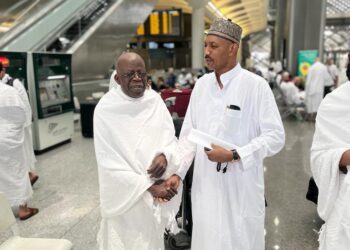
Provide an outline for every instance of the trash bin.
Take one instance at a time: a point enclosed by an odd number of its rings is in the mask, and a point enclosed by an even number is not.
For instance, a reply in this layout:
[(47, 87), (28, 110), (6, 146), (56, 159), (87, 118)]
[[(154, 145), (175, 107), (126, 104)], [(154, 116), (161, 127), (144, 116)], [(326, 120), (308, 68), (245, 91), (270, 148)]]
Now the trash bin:
[(88, 138), (92, 138), (93, 136), (93, 120), (94, 110), (98, 102), (97, 100), (87, 100), (89, 101), (84, 101), (80, 103), (80, 110), (81, 116), (80, 114), (81, 124), (81, 131), (83, 136)]

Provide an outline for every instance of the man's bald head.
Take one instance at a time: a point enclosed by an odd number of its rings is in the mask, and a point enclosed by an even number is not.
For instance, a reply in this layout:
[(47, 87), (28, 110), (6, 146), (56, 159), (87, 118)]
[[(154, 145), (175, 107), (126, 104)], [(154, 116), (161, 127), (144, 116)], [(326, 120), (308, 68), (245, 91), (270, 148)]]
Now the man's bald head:
[(115, 64), (117, 73), (115, 77), (116, 82), (121, 86), (123, 92), (127, 95), (134, 98), (138, 98), (143, 96), (145, 90), (147, 85), (147, 75), (144, 60), (138, 54), (131, 52), (124, 53), (117, 59)]
[(123, 67), (124, 64), (130, 61), (140, 61), (145, 65), (144, 61), (141, 56), (136, 53), (132, 52), (124, 52), (117, 58), (115, 63), (115, 67), (118, 73), (120, 67)]

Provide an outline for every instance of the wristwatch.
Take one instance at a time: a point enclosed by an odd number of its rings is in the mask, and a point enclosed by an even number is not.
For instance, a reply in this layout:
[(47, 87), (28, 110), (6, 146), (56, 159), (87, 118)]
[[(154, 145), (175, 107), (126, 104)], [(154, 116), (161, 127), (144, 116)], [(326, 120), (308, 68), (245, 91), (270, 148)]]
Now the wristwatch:
[(240, 159), (240, 157), (238, 153), (234, 148), (233, 150), (231, 150), (233, 158), (232, 157), (232, 161), (236, 161)]

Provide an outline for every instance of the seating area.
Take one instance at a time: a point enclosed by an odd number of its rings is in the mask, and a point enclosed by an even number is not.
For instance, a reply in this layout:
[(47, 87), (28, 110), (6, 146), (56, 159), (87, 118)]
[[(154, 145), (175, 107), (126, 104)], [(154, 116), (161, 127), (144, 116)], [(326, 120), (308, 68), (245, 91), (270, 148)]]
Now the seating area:
[(275, 82), (274, 83), (274, 91), (273, 91), (275, 96), (276, 102), (279, 108), (281, 116), (282, 119), (286, 119), (287, 117), (291, 116), (295, 117), (298, 121), (304, 121), (305, 119), (305, 115), (306, 111), (305, 106), (303, 103), (298, 105), (294, 104), (289, 104), (286, 97), (281, 88), (280, 85)]

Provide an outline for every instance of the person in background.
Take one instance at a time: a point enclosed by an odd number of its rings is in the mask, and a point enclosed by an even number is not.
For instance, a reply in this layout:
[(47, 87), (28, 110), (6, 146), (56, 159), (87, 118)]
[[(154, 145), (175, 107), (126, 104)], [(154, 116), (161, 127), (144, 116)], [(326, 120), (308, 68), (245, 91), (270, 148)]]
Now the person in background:
[(160, 77), (157, 78), (157, 87), (160, 92), (162, 90), (168, 88), (165, 83), (164, 80), (164, 78), (160, 76)]
[(284, 72), (282, 75), (282, 81), (280, 85), (280, 87), (286, 99), (287, 104), (292, 105), (299, 105), (303, 103), (303, 99), (301, 97), (299, 93), (299, 90), (295, 85), (293, 81), (290, 81), (290, 76), (288, 72)]
[(170, 88), (175, 88), (176, 80), (176, 75), (174, 73), (174, 69), (171, 67), (169, 67), (168, 70), (168, 75), (166, 79), (166, 85)]
[(300, 91), (304, 92), (304, 96), (305, 94), (304, 89), (305, 91), (304, 83), (304, 79), (301, 77), (295, 76), (293, 79), (293, 81), (295, 85), (299, 90)]
[(152, 79), (151, 75), (147, 75), (147, 82), (148, 86), (150, 86), (153, 90), (157, 92), (159, 91), (158, 87), (154, 82)]
[(320, 105), (316, 119), (316, 128), (311, 149), (311, 170), (319, 191), (318, 196), (317, 210), (319, 215), (325, 222), (320, 231), (319, 240), (319, 250), (345, 250), (349, 249), (350, 243), (350, 172), (350, 111), (350, 53), (348, 53), (349, 61), (347, 68), (347, 76), (349, 81), (339, 87), (331, 93), (327, 95)]
[[(114, 88), (103, 96), (96, 107), (94, 114), (94, 143), (99, 176), (101, 211), (102, 220), (98, 238), (100, 250), (141, 250), (146, 249), (159, 250), (164, 249), (164, 240), (163, 236), (166, 226), (173, 223), (180, 204), (181, 192), (170, 186), (164, 181), (174, 173), (179, 165), (179, 157), (177, 151), (177, 143), (173, 121), (160, 95), (147, 86), (147, 75), (143, 59), (136, 53), (127, 52), (122, 54), (116, 61), (117, 72), (115, 79), (120, 87)], [(165, 200), (170, 202), (164, 203), (158, 203)]]
[(267, 75), (267, 79), (271, 89), (273, 89), (275, 85), (276, 81), (276, 73), (273, 68), (272, 66), (270, 67), (269, 67)]
[(186, 87), (187, 83), (186, 76), (187, 75), (186, 70), (185, 68), (182, 68), (180, 73), (177, 78), (178, 86), (178, 88), (181, 88)]
[(330, 76), (325, 65), (321, 63), (319, 58), (316, 58), (314, 63), (309, 69), (308, 74), (306, 78), (305, 91), (305, 100), (307, 116), (307, 121), (314, 121), (320, 104), (324, 96), (324, 88), (328, 82), (332, 81)]
[[(15, 214), (22, 220), (28, 219), (40, 211), (36, 208), (27, 207), (27, 202), (31, 197), (33, 192), (28, 174), (28, 161), (26, 156), (24, 140), (25, 140), (24, 130), (27, 120), (26, 107), (16, 89), (8, 85), (1, 82), (0, 85), (0, 166), (0, 192), (2, 192), (8, 200)], [(3, 78), (5, 74), (5, 70), (2, 64), (0, 64), (0, 77)]]
[(338, 87), (339, 71), (332, 58), (328, 58), (326, 61), (326, 64), (327, 70), (331, 77), (333, 81), (328, 84), (328, 86), (325, 86), (325, 95), (331, 92), (333, 89)]
[(14, 79), (8, 74), (6, 74), (6, 68), (1, 64), (0, 67), (2, 67), (5, 73), (2, 77), (0, 75), (0, 80), (1, 82), (10, 86), (16, 89), (21, 99), (25, 106), (26, 116), (26, 121), (24, 129), (24, 141), (26, 161), (28, 165), (28, 171), (31, 184), (34, 185), (39, 177), (35, 172), (35, 168), (36, 158), (34, 154), (33, 144), (32, 131), (32, 111), (27, 92), (24, 86), (18, 79)]

